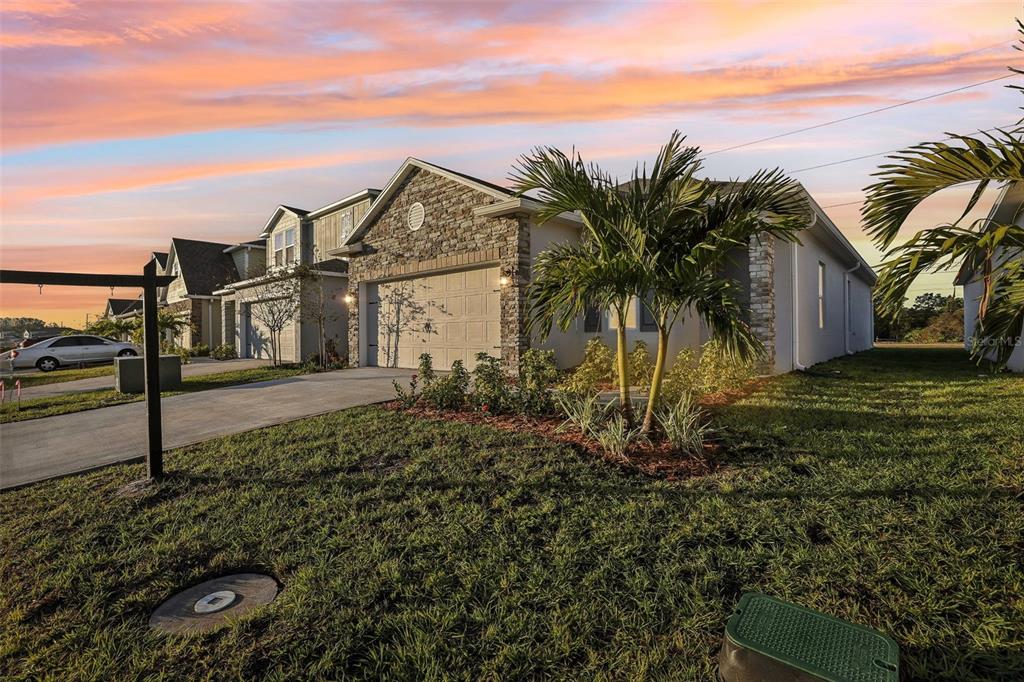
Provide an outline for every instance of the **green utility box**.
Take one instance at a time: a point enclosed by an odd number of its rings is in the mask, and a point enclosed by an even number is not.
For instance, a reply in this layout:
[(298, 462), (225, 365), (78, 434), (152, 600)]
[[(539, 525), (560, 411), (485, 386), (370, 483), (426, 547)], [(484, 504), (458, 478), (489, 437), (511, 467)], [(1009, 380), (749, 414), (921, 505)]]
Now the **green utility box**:
[(719, 677), (724, 682), (821, 682), (898, 682), (898, 646), (891, 638), (877, 631), (758, 593), (746, 593), (741, 598), (733, 614), (728, 621), (719, 659)]
[[(145, 373), (144, 358), (139, 356), (115, 358), (115, 390), (122, 393), (145, 393)], [(176, 355), (163, 355), (159, 357), (160, 391), (177, 390), (181, 388), (181, 358)]]

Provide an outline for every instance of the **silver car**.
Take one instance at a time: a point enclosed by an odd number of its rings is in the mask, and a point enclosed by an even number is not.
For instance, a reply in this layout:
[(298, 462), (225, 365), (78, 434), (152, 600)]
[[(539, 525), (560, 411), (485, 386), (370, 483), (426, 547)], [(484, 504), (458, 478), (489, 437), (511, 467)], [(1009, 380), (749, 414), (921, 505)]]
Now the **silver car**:
[(141, 354), (141, 349), (132, 343), (117, 341), (93, 335), (67, 335), (45, 340), (24, 348), (18, 348), (9, 352), (9, 358), (14, 369), (35, 367), (44, 372), (51, 371), (63, 366), (74, 366), (85, 364), (112, 362), (115, 357), (135, 356)]

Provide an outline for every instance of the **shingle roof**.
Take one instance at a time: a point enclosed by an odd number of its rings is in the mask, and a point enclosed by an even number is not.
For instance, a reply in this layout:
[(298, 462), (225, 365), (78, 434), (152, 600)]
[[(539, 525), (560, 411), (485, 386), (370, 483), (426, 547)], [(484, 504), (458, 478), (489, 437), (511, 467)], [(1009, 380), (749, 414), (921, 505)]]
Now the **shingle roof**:
[(172, 244), (178, 265), (188, 294), (195, 295), (210, 295), (224, 285), (240, 279), (233, 258), (223, 250), (232, 245), (177, 238), (172, 238)]
[(133, 310), (141, 310), (143, 302), (139, 299), (123, 299), (107, 298), (107, 308), (110, 314), (115, 316), (120, 315)]
[(280, 206), (285, 209), (297, 214), (303, 216), (309, 213), (309, 211), (302, 209), (293, 207), (286, 205), (281, 204)]
[(152, 256), (157, 262), (158, 266), (161, 270), (165, 268), (167, 263), (168, 253), (166, 252), (152, 252)]

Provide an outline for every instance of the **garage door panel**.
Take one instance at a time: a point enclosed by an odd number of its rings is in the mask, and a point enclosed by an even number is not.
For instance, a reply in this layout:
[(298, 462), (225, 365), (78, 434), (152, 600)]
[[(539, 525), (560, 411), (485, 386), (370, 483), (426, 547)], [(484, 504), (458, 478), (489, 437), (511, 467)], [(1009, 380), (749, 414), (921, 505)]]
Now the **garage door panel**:
[(435, 275), (394, 282), (382, 283), (370, 289), (370, 296), (379, 303), (367, 307), (368, 314), (377, 314), (376, 325), (369, 323), (368, 330), (376, 329), (377, 343), (376, 364), (412, 368), (416, 367), (421, 353), (430, 353), (437, 369), (448, 369), (455, 360), (460, 360), (469, 368), (473, 367), (477, 353), (484, 352), (495, 355), (500, 341), (500, 302), (497, 287), (499, 272), (497, 267)]

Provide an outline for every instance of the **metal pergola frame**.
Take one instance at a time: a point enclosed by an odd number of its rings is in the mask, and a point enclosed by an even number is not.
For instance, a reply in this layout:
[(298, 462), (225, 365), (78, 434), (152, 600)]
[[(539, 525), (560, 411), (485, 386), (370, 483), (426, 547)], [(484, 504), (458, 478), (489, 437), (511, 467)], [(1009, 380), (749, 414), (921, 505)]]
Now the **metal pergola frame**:
[(148, 427), (147, 474), (150, 479), (157, 480), (163, 478), (162, 437), (159, 367), (160, 347), (157, 319), (157, 287), (167, 287), (176, 277), (157, 274), (155, 259), (144, 266), (142, 275), (67, 273), (9, 270), (0, 270), (0, 284), (24, 284), (93, 287), (142, 287), (144, 304), (143, 315), (145, 383), (145, 394)]

